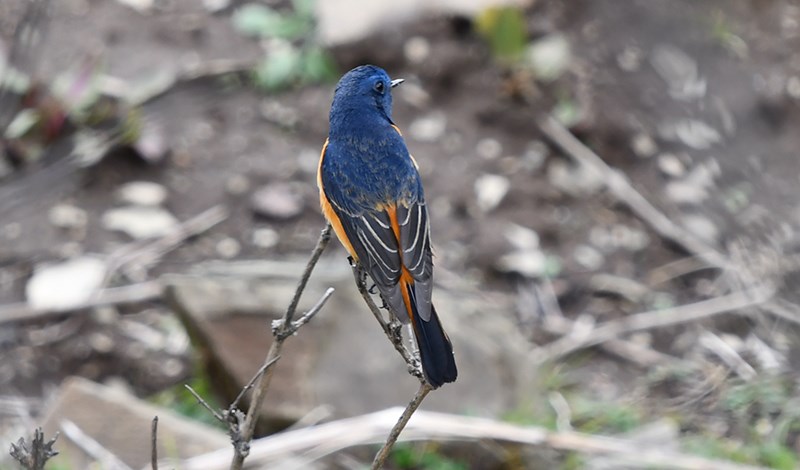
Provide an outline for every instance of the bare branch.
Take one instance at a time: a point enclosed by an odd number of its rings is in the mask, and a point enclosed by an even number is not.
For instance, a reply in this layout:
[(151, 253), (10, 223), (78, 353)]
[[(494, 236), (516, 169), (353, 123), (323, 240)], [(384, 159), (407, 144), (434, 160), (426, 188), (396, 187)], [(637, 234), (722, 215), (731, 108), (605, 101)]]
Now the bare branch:
[(537, 359), (541, 362), (551, 361), (578, 350), (616, 339), (624, 335), (639, 331), (670, 326), (711, 317), (718, 314), (763, 304), (773, 296), (773, 290), (763, 286), (750, 289), (730, 294), (681, 306), (636, 314), (617, 320), (608, 321), (592, 329), (579, 337), (567, 336), (553, 342), (534, 351)]
[(408, 372), (422, 382), (425, 381), (420, 362), (414, 356), (403, 344), (401, 330), (401, 325), (393, 323), (387, 323), (382, 314), (379, 308), (375, 303), (367, 287), (366, 280), (366, 273), (359, 264), (353, 263), (353, 270), (354, 276), (358, 290), (368, 307), (395, 348), (407, 364)]
[(415, 396), (407, 406), (398, 421), (392, 429), (385, 443), (376, 456), (371, 467), (372, 470), (377, 470), (382, 468), (400, 434), (407, 424), (411, 417), (420, 405), (432, 388), (427, 382), (422, 382)]
[(185, 383), (184, 386), (204, 408), (212, 414), (215, 418), (221, 422), (225, 423), (226, 421), (224, 417), (220, 414), (203, 399), (192, 387)]
[(262, 376), (265, 371), (276, 363), (282, 356), (277, 356), (269, 361), (264, 363), (254, 376), (251, 379), (246, 386), (242, 388), (242, 389), (235, 399), (228, 408), (229, 411), (237, 408), (241, 400), (246, 394), (246, 392), (253, 388), (256, 381)]
[(151, 466), (152, 470), (158, 470), (158, 459), (157, 440), (158, 420), (158, 416), (154, 416), (151, 426)]
[[(240, 470), (249, 451), (260, 409), (273, 374), (274, 368), (266, 365), (264, 373), (260, 375), (256, 383), (247, 413), (243, 418), (239, 409), (229, 409), (228, 418), (235, 418), (235, 422), (228, 424), (233, 427), (231, 434), (234, 447), (234, 454), (230, 468), (234, 470)], [(283, 317), (275, 329), (273, 328), (274, 339), (264, 362), (268, 364), (275, 361), (280, 355), (283, 343), (288, 336), (286, 333), (292, 331), (292, 335), (296, 329), (293, 319), (297, 306), (311, 274), (320, 257), (330, 240), (332, 227), (327, 223), (325, 227), (321, 232), (318, 240), (299, 282), (293, 298)], [(318, 303), (319, 310), (330, 295), (330, 291), (326, 293)]]
[(312, 308), (297, 320), (292, 322), (291, 325), (288, 329), (281, 329), (282, 325), (280, 320), (273, 325), (273, 334), (282, 340), (289, 336), (294, 335), (298, 329), (309, 322), (322, 308), (335, 290), (334, 288), (330, 287)]

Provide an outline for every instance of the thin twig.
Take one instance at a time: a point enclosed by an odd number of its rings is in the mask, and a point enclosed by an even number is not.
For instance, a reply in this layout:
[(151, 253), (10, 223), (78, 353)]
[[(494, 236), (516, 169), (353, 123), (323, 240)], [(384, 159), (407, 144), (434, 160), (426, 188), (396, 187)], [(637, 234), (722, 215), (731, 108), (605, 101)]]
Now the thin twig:
[(353, 272), (358, 290), (370, 310), (380, 325), (385, 334), (406, 363), (407, 364), (408, 372), (422, 382), (425, 381), (419, 360), (403, 345), (402, 338), (399, 327), (395, 327), (392, 323), (387, 323), (382, 314), (379, 307), (375, 303), (367, 287), (366, 280), (366, 274), (360, 264), (356, 263), (353, 266)]
[[(249, 453), (250, 442), (253, 436), (257, 419), (274, 371), (274, 367), (268, 367), (258, 380), (253, 391), (248, 410), (237, 436), (233, 436), (234, 455), (230, 465), (231, 470), (240, 470), (246, 457)], [(282, 345), (286, 337), (281, 335), (293, 328), (293, 318), (301, 296), (307, 284), (309, 278), (317, 262), (330, 240), (331, 234), (331, 224), (326, 224), (325, 228), (321, 231), (320, 236), (298, 284), (295, 294), (280, 323), (264, 363), (271, 362), (280, 355)]]
[(633, 212), (650, 225), (659, 235), (680, 245), (696, 256), (703, 259), (710, 265), (729, 270), (736, 267), (724, 255), (695, 236), (684, 228), (674, 223), (640, 194), (620, 172), (611, 168), (595, 153), (574, 136), (570, 131), (565, 128), (554, 118), (550, 116), (546, 116), (538, 120), (538, 125), (542, 132), (565, 153), (581, 164), (601, 175), (609, 191), (614, 195), (616, 199), (628, 206)]
[(389, 454), (400, 434), (407, 424), (410, 419), (432, 388), (427, 382), (422, 382), (415, 396), (407, 406), (391, 431), (385, 443), (376, 456), (371, 467), (372, 470), (377, 470), (382, 468)]
[(273, 327), (275, 330), (273, 334), (283, 340), (287, 337), (295, 334), (297, 330), (309, 322), (322, 308), (336, 289), (329, 287), (323, 295), (314, 306), (297, 320), (292, 322), (290, 328), (283, 328), (280, 319)]
[(240, 392), (234, 400), (229, 407), (229, 410), (237, 409), (239, 404), (242, 399), (250, 389), (252, 389), (255, 383), (262, 375), (265, 371), (276, 363), (280, 360), (281, 356), (277, 356), (270, 361), (265, 362), (257, 372), (251, 379), (246, 386), (242, 388)]
[(158, 470), (158, 461), (157, 440), (158, 420), (158, 416), (154, 416), (151, 426), (151, 466), (152, 470)]
[(219, 421), (223, 423), (227, 423), (226, 422), (225, 418), (212, 407), (188, 384), (184, 384), (184, 386), (194, 397), (197, 401)]
[(656, 328), (660, 328), (708, 318), (721, 313), (738, 310), (749, 307), (762, 304), (771, 298), (773, 290), (762, 286), (681, 306), (646, 312), (606, 322), (592, 329), (586, 334), (576, 338), (569, 336), (560, 339), (534, 351), (535, 357), (541, 362), (549, 361), (562, 357), (575, 351), (616, 339), (626, 334)]

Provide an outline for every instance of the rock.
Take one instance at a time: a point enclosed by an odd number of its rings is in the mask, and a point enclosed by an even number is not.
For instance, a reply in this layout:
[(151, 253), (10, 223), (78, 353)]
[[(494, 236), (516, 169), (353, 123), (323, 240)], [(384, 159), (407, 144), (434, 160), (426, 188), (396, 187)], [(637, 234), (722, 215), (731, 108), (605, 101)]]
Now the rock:
[(219, 256), (225, 259), (230, 259), (236, 257), (241, 251), (241, 245), (237, 239), (230, 237), (226, 237), (217, 242), (216, 246), (216, 250)]
[[(298, 315), (314, 304), (328, 285), (337, 289), (323, 311), (285, 343), (262, 416), (266, 430), (274, 430), (293, 422), (318, 406), (328, 406), (336, 417), (353, 416), (407, 402), (418, 387), (418, 382), (406, 373), (406, 367), (372, 317), (353, 285), (352, 273), (345, 259), (338, 256), (334, 259), (322, 258), (298, 307)], [(265, 261), (206, 263), (198, 267), (198, 276), (168, 277), (167, 298), (193, 335), (209, 353), (209, 365), (216, 373), (213, 385), (222, 391), (223, 401), (232, 399), (260, 366), (272, 341), (269, 322), (282, 315), (294, 292), (298, 277), (305, 267), (306, 258), (284, 262)], [(437, 288), (434, 298), (439, 315), (453, 343), (459, 367), (459, 380), (430, 395), (425, 403), (429, 409), (498, 417), (516, 405), (521, 385), (525, 378), (528, 344), (512, 319), (513, 305), (486, 301), (476, 292), (451, 292)], [(487, 317), (486, 310), (498, 313)]]
[[(47, 437), (60, 431), (62, 435), (55, 444), (59, 454), (48, 463), (48, 468), (93, 468), (97, 457), (87, 454), (85, 450), (63, 435), (62, 425), (64, 421), (72, 422), (85, 434), (117, 457), (131, 469), (150, 468), (150, 428), (154, 416), (158, 416), (158, 455), (163, 458), (176, 458), (185, 459), (217, 450), (230, 448), (229, 438), (224, 432), (179, 415), (168, 409), (152, 405), (118, 388), (106, 386), (76, 377), (72, 377), (63, 382), (44, 414), (43, 428)], [(111, 416), (114, 423), (124, 423), (124, 425), (109, 425)]]
[(143, 119), (140, 133), (136, 141), (132, 145), (133, 148), (140, 157), (147, 162), (153, 164), (161, 162), (168, 155), (169, 151), (167, 140), (164, 134), (164, 130), (154, 119)]
[(675, 154), (669, 153), (659, 155), (658, 160), (658, 169), (665, 175), (674, 178), (682, 177), (686, 172), (686, 168), (684, 164)]
[(548, 259), (546, 255), (540, 250), (532, 249), (515, 251), (502, 256), (498, 260), (495, 267), (502, 272), (515, 273), (531, 278), (538, 278), (543, 276), (547, 273)]
[(634, 136), (631, 142), (631, 148), (638, 157), (643, 158), (649, 158), (656, 154), (658, 150), (656, 143), (650, 135), (643, 133), (639, 133)]
[(600, 174), (585, 166), (581, 165), (572, 165), (560, 160), (555, 160), (549, 163), (547, 174), (550, 183), (557, 188), (567, 194), (576, 197), (590, 195), (598, 192), (604, 187), (605, 183)]
[(68, 229), (82, 229), (86, 227), (88, 220), (87, 212), (83, 209), (73, 205), (64, 203), (53, 206), (48, 213), (48, 217), (51, 224), (59, 228)]
[(123, 232), (135, 239), (144, 239), (164, 236), (174, 231), (179, 225), (179, 221), (170, 213), (164, 209), (155, 207), (128, 206), (109, 210), (104, 213), (102, 221), (104, 227), (108, 230)]
[(403, 48), (406, 59), (413, 64), (417, 64), (422, 62), (427, 59), (430, 54), (430, 44), (427, 38), (420, 36), (414, 36), (407, 40)]
[(537, 232), (532, 229), (515, 224), (509, 223), (504, 231), (504, 235), (505, 237), (513, 247), (519, 250), (538, 249), (540, 245), (540, 238)]
[(666, 196), (672, 201), (677, 204), (692, 205), (698, 205), (708, 198), (709, 194), (705, 188), (685, 181), (671, 181), (666, 185), (665, 190)]
[(582, 244), (575, 247), (573, 254), (573, 257), (577, 263), (586, 269), (591, 271), (595, 271), (601, 268), (605, 262), (605, 258), (601, 252), (591, 246)]
[(530, 44), (528, 52), (528, 59), (535, 75), (539, 79), (546, 82), (552, 81), (560, 77), (570, 64), (571, 60), (571, 54), (569, 40), (562, 34), (555, 33), (536, 40)]
[(84, 256), (58, 264), (38, 267), (26, 286), (26, 298), (31, 308), (40, 309), (68, 310), (89, 300), (101, 287), (106, 275), (106, 263), (98, 257)]
[(529, 143), (522, 156), (522, 164), (525, 169), (531, 172), (539, 170), (543, 165), (549, 153), (549, 148), (542, 140), (534, 140)]
[(699, 76), (697, 62), (677, 47), (670, 45), (659, 45), (654, 48), (651, 59), (651, 63), (656, 71), (668, 85), (670, 94), (674, 99), (687, 101), (702, 98), (706, 92), (706, 80)]
[(690, 214), (682, 217), (682, 224), (686, 229), (707, 243), (714, 245), (716, 245), (720, 238), (720, 232), (716, 225), (707, 217), (699, 214)]
[(116, 192), (116, 196), (121, 203), (142, 206), (157, 206), (161, 205), (166, 201), (168, 193), (165, 187), (157, 183), (145, 181), (133, 181), (125, 184), (119, 187)]
[(502, 144), (497, 139), (489, 138), (484, 138), (477, 143), (475, 148), (478, 156), (486, 160), (495, 160), (501, 156), (503, 149)]
[(302, 196), (293, 185), (285, 183), (274, 183), (262, 187), (256, 190), (251, 197), (251, 204), (253, 209), (257, 214), (274, 219), (285, 220), (298, 216), (302, 211), (304, 207), (304, 202)]
[(257, 247), (266, 249), (276, 246), (280, 239), (279, 233), (274, 229), (266, 227), (262, 227), (260, 228), (254, 228), (252, 236), (252, 243)]
[(438, 140), (444, 135), (447, 125), (447, 120), (445, 115), (440, 112), (434, 112), (422, 117), (414, 120), (409, 127), (409, 136), (421, 142), (434, 142)]
[(659, 128), (660, 135), (665, 139), (672, 141), (678, 141), (691, 148), (698, 150), (705, 150), (710, 148), (715, 144), (721, 142), (722, 137), (718, 131), (709, 125), (702, 121), (694, 119), (680, 119), (680, 120), (663, 124)]
[(230, 5), (231, 1), (229, 0), (203, 0), (203, 4), (207, 11), (212, 13), (216, 13), (221, 11), (225, 9)]
[(488, 212), (497, 207), (506, 195), (510, 187), (510, 183), (508, 178), (499, 175), (485, 174), (476, 179), (474, 186), (478, 206), (482, 212)]

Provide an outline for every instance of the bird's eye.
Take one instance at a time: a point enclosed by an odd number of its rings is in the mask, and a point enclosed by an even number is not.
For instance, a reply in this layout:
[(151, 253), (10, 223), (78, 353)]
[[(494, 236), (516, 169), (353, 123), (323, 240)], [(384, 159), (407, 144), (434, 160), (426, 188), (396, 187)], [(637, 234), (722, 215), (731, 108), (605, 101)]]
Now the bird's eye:
[(382, 94), (384, 92), (385, 86), (382, 80), (378, 80), (380, 81), (376, 81), (373, 87), (373, 89), (377, 92)]

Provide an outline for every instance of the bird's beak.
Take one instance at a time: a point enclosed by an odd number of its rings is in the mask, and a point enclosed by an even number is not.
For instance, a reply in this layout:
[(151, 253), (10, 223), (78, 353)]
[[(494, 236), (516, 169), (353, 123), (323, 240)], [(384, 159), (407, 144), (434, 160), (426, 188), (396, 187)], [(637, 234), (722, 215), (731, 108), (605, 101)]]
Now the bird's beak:
[(402, 79), (396, 79), (391, 81), (390, 83), (392, 88), (393, 88), (404, 82), (404, 79), (400, 78)]

